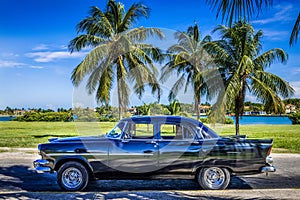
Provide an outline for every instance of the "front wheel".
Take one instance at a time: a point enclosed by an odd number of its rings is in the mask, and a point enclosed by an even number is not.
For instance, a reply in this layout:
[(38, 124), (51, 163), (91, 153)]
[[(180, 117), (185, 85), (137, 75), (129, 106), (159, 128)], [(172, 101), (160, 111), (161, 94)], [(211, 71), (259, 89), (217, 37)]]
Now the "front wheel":
[(209, 167), (207, 168), (202, 168), (197, 175), (197, 177), (196, 177), (199, 184), (203, 189), (210, 190), (219, 190), (226, 189), (230, 181), (230, 175), (229, 171), (225, 168), (213, 167)]
[(89, 179), (89, 174), (86, 168), (81, 163), (70, 161), (72, 162), (67, 162), (62, 165), (59, 169), (57, 173), (57, 181), (62, 190), (69, 191), (78, 191), (82, 190), (87, 186)]

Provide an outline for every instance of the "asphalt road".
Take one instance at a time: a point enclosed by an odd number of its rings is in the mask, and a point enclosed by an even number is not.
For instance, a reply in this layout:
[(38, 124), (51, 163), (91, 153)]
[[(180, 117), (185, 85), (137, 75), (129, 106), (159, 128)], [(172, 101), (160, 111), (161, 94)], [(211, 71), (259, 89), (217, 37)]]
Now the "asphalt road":
[(161, 199), (253, 199), (300, 199), (300, 154), (273, 154), (274, 164), (277, 168), (277, 172), (270, 174), (266, 176), (263, 174), (248, 176), (233, 177), (227, 190), (221, 191), (205, 191), (201, 189), (195, 181), (187, 179), (174, 179), (164, 178), (156, 180), (99, 180), (91, 182), (84, 192), (68, 193), (61, 191), (56, 182), (56, 178), (55, 174), (37, 174), (32, 167), (32, 161), (39, 157), (32, 149), (15, 149), (16, 152), (8, 152), (0, 153), (0, 199), (82, 199), (134, 199), (138, 200)]

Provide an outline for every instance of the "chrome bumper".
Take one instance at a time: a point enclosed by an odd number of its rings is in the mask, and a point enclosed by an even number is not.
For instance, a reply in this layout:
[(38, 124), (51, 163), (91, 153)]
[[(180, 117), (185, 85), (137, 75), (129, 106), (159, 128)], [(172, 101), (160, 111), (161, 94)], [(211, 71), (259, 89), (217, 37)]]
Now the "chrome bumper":
[(266, 173), (267, 176), (269, 172), (275, 172), (276, 170), (275, 166), (271, 165), (273, 164), (273, 158), (270, 156), (269, 155), (266, 159), (266, 166), (261, 168), (261, 172), (264, 173)]
[(264, 166), (266, 167), (262, 167), (261, 170), (262, 173), (275, 172), (276, 170), (275, 166)]
[(51, 172), (51, 168), (48, 166), (44, 166), (49, 164), (49, 161), (40, 159), (37, 160), (36, 159), (33, 163), (33, 165), (35, 169), (38, 173)]

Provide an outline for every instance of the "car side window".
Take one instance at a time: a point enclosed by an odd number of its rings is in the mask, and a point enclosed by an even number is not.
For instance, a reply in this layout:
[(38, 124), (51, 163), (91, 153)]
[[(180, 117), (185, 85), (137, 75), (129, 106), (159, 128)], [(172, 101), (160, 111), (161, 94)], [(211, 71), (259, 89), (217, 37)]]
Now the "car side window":
[(151, 124), (143, 124), (133, 123), (129, 123), (126, 130), (125, 131), (124, 139), (152, 139), (154, 134), (152, 133), (154, 133), (153, 129), (153, 125)]
[(160, 129), (161, 138), (164, 139), (168, 139), (185, 140), (194, 140), (195, 136), (193, 132), (187, 125), (179, 124), (161, 124)]

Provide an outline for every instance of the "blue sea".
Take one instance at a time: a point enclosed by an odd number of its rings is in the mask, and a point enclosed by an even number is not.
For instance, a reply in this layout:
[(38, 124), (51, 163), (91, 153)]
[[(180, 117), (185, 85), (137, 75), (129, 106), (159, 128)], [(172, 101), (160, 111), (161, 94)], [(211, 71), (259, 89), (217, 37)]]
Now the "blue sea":
[(11, 116), (0, 116), (0, 122), (10, 121), (12, 119), (16, 117)]
[[(260, 124), (280, 125), (287, 124), (292, 124), (291, 120), (286, 116), (242, 116), (242, 118), (240, 120), (240, 124), (243, 125)], [(235, 117), (233, 116), (230, 117), (235, 121)]]
[[(240, 121), (241, 126), (242, 125), (261, 124), (279, 125), (282, 124), (292, 124), (291, 120), (286, 116), (243, 116)], [(0, 116), (0, 122), (1, 122), (9, 121), (15, 117), (12, 116)], [(233, 116), (230, 117), (235, 121), (235, 117)]]

